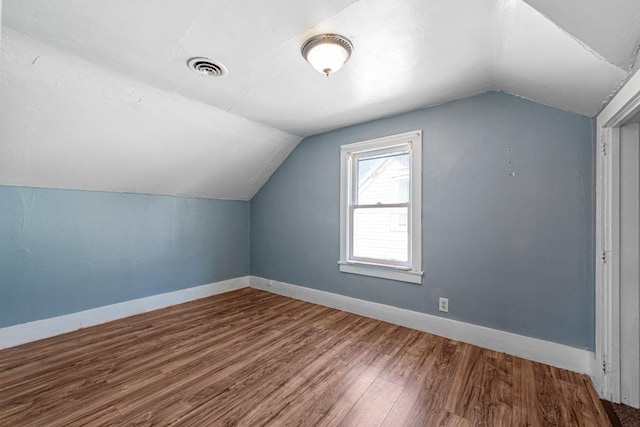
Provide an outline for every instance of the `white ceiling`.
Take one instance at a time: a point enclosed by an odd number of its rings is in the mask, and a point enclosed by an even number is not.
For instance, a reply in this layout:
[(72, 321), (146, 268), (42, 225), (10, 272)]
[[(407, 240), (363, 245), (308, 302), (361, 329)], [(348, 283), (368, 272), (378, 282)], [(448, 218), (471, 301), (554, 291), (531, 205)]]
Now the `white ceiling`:
[(254, 195), (299, 141), (299, 137), (192, 100), (178, 94), (161, 91), (151, 86), (115, 75), (98, 66), (50, 47), (46, 47), (6, 28), (2, 40), (2, 90), (0, 106), (0, 184), (55, 188), (195, 196), (211, 198), (248, 200)]
[(584, 0), (526, 0), (527, 3), (567, 32), (572, 37), (576, 39), (611, 63), (625, 70), (629, 70), (631, 66), (638, 49), (640, 22), (640, 5), (638, 1), (613, 0), (604, 1)]
[[(330, 0), (309, 3), (298, 0), (179, 0), (158, 2), (151, 0), (3, 0), (3, 106), (0, 127), (0, 155), (0, 183), (242, 199), (250, 199), (303, 136), (495, 90), (500, 90), (592, 117), (630, 72), (640, 40), (640, 0), (527, 0)], [(337, 32), (351, 39), (355, 47), (351, 61), (329, 79), (313, 70), (299, 54), (304, 39), (321, 32)], [(204, 56), (220, 61), (229, 69), (229, 76), (216, 79), (193, 74), (185, 65), (192, 56)], [(45, 137), (64, 142), (66, 155), (42, 152)], [(115, 141), (125, 141), (119, 149), (104, 155)], [(90, 135), (96, 125), (103, 130), (97, 135)], [(70, 113), (81, 115), (80, 123)]]

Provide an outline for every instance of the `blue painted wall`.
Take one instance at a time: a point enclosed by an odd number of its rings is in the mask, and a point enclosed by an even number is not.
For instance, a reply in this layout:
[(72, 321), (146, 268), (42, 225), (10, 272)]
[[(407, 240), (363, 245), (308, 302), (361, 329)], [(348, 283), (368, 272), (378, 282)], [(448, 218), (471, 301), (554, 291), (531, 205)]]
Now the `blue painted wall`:
[(0, 327), (52, 317), (124, 301), (247, 275), (249, 271), (249, 202), (148, 195), (61, 190), (0, 186)]
[[(251, 202), (251, 271), (253, 275), (454, 319), (590, 350), (594, 349), (594, 147), (591, 119), (501, 93), (491, 93), (307, 138), (292, 153)], [(339, 149), (340, 145), (417, 129), (423, 129), (423, 285), (417, 285), (342, 273), (338, 271), (339, 245)], [(449, 314), (437, 312), (437, 301), (440, 296), (449, 297)]]

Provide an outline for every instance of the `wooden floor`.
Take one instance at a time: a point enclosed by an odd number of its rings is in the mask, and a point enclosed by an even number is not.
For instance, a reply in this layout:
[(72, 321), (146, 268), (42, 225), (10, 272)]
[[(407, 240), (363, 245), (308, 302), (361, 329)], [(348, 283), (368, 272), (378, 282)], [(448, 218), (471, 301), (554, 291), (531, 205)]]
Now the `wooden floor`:
[(243, 289), (0, 351), (0, 426), (112, 425), (175, 425), (202, 426), (260, 425), (425, 426), (445, 425), (468, 426), (609, 426), (604, 410), (587, 377), (470, 345), (340, 311), (251, 289)]

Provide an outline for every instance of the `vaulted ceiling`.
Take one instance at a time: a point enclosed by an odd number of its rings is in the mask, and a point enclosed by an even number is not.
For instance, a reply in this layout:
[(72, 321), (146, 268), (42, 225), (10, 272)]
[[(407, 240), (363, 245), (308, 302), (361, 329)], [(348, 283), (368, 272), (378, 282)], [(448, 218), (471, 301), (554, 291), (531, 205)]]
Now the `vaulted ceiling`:
[[(0, 121), (0, 184), (197, 196), (247, 200), (253, 196), (303, 136), (495, 90), (499, 90), (588, 116), (594, 116), (631, 71), (640, 41), (640, 3), (636, 0), (428, 0), (329, 0), (318, 2), (291, 0), (188, 0), (159, 2), (151, 0), (4, 0), (2, 19), (2, 97)], [(340, 72), (327, 78), (313, 70), (300, 55), (300, 46), (308, 37), (321, 32), (335, 32), (350, 38), (355, 48), (351, 59)], [(223, 63), (230, 72), (222, 79), (198, 75), (186, 68), (188, 58), (205, 56)]]

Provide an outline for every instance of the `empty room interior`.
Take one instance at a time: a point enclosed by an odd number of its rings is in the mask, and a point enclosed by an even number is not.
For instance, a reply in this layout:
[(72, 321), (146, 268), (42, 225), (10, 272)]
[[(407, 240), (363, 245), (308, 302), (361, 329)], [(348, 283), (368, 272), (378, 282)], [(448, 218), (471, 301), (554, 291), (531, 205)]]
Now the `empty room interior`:
[(638, 0), (331, 0), (312, 2), (293, 0), (127, 0), (0, 0), (0, 426), (132, 425), (239, 426), (640, 426), (640, 24)]

